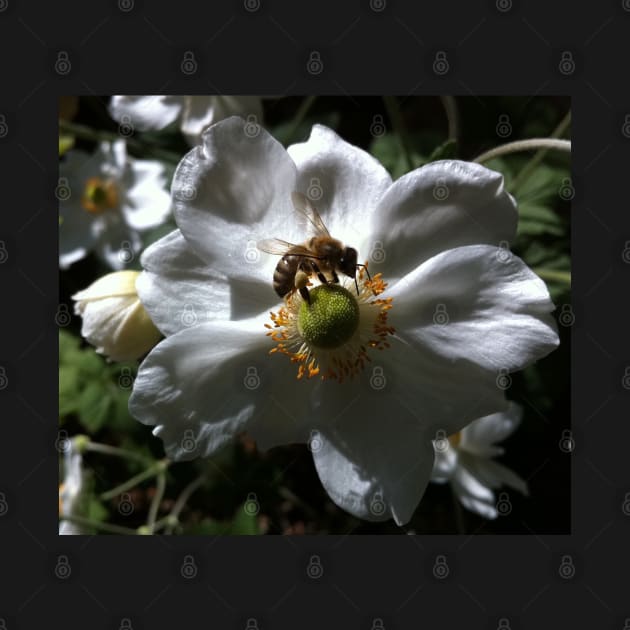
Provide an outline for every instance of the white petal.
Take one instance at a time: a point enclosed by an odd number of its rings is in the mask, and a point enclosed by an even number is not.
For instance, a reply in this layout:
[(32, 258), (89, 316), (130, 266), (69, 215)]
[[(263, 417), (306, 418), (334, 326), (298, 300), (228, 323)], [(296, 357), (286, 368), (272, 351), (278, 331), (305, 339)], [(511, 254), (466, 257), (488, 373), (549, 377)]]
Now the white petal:
[(476, 455), (483, 457), (490, 457), (501, 454), (503, 449), (492, 446), (505, 439), (515, 431), (520, 423), (522, 415), (522, 407), (510, 401), (507, 411), (489, 415), (472, 422), (462, 430), (459, 448)]
[(367, 258), (369, 252), (366, 238), (370, 233), (374, 212), (379, 200), (391, 184), (391, 177), (383, 166), (373, 157), (361, 149), (346, 142), (330, 129), (321, 125), (315, 125), (307, 142), (291, 145), (287, 150), (297, 165), (299, 174), (297, 189), (307, 195), (322, 217), (332, 235), (358, 250), (360, 263)]
[(95, 240), (92, 230), (92, 218), (83, 208), (78, 200), (71, 197), (67, 202), (60, 202), (59, 209), (61, 221), (59, 227), (59, 265), (62, 269), (66, 269), (72, 264), (85, 257), (94, 246)]
[(317, 472), (327, 492), (337, 505), (359, 518), (376, 521), (392, 518), (401, 526), (409, 521), (420, 500), (429, 481), (433, 465), (434, 453), (431, 441), (427, 438), (425, 428), (406, 408), (398, 404), (395, 398), (378, 392), (370, 392), (346, 383), (326, 383), (325, 402), (320, 411), (320, 416), (326, 415), (333, 420), (320, 426), (321, 448), (312, 450)]
[(108, 265), (113, 269), (120, 270), (133, 263), (141, 249), (142, 243), (137, 233), (129, 228), (118, 213), (107, 212), (93, 219), (92, 228), (97, 238), (95, 249), (96, 254)]
[(497, 387), (495, 374), (465, 359), (455, 361), (441, 356), (428, 347), (410, 345), (397, 333), (397, 337), (391, 339), (389, 348), (380, 353), (372, 355), (373, 367), (364, 374), (369, 383), (378, 369), (386, 380), (385, 393), (402, 404), (415, 415), (425, 429), (427, 439), (436, 440), (438, 430), (445, 436), (452, 435), (478, 416), (506, 408), (504, 392)]
[(109, 109), (111, 116), (119, 122), (129, 124), (141, 131), (162, 129), (175, 120), (181, 112), (183, 104), (183, 96), (162, 96), (158, 95), (144, 96), (127, 96), (117, 95), (112, 97)]
[[(265, 435), (269, 446), (274, 442), (292, 441), (295, 433), (292, 418), (302, 420), (303, 399), (291, 395), (288, 382), (268, 355), (269, 343), (263, 324), (263, 317), (239, 322), (213, 321), (183, 330), (160, 343), (141, 364), (129, 404), (130, 411), (142, 423), (156, 426), (154, 433), (162, 439), (168, 456), (177, 460), (211, 455), (240, 432), (246, 430), (258, 437)], [(280, 390), (284, 392), (290, 414), (284, 424), (279, 422), (267, 427), (264, 423), (274, 399), (281, 395)]]
[(382, 265), (375, 261), (372, 267), (375, 271), (382, 271), (389, 279), (400, 278), (424, 261), (445, 250), (471, 244), (490, 244), (507, 247), (515, 235), (518, 217), (514, 200), (503, 188), (503, 176), (475, 163), (445, 160), (434, 162), (408, 173), (396, 181), (380, 200), (375, 215), (375, 224), (372, 232), (373, 238), (381, 243), (384, 255)]
[(473, 362), (498, 375), (503, 370), (509, 372), (523, 368), (551, 352), (559, 343), (554, 320), (549, 313), (553, 308), (546, 286), (518, 257), (510, 255), (507, 260), (501, 257), (501, 249), (486, 245), (477, 245), (456, 248), (434, 256), (394, 285), (387, 294), (394, 297), (394, 306), (391, 312), (391, 321), (401, 337), (415, 347), (430, 348), (437, 354), (453, 361), (464, 360)]
[(179, 164), (173, 180), (172, 191), (176, 221), (186, 239), (195, 249), (197, 254), (219, 272), (231, 277), (259, 277), (267, 282), (271, 291), (271, 279), (278, 257), (266, 255), (262, 258), (256, 247), (256, 240), (275, 237), (294, 242), (301, 242), (295, 224), (291, 193), (295, 188), (295, 166), (283, 147), (261, 127), (254, 136), (245, 132), (246, 121), (237, 117), (231, 117), (208, 128), (203, 135), (203, 144), (190, 151)]
[(474, 478), (466, 468), (459, 466), (451, 483), (454, 491), (457, 497), (464, 507), (469, 510), (474, 512), (487, 519), (496, 519), (498, 514), (494, 492)]
[(449, 445), (445, 450), (437, 449), (434, 444), (435, 456), (434, 464), (431, 476), (431, 482), (443, 483), (451, 479), (455, 472), (458, 462), (457, 450)]
[(245, 96), (227, 96), (213, 95), (211, 96), (186, 96), (182, 119), (181, 128), (190, 144), (194, 146), (200, 142), (202, 132), (210, 125), (233, 115), (238, 115), (243, 117), (254, 116), (254, 124), (262, 123), (262, 104), (259, 97)]
[(462, 454), (461, 459), (462, 463), (469, 471), (473, 475), (483, 484), (488, 487), (496, 490), (505, 484), (527, 496), (528, 490), (527, 483), (517, 474), (505, 466), (492, 460), (474, 456), (467, 454)]
[(225, 278), (211, 271), (210, 267), (195, 255), (179, 230), (175, 230), (151, 245), (142, 253), (141, 262), (145, 270), (135, 283), (141, 300), (156, 325), (165, 336), (174, 334), (180, 330), (216, 319), (230, 319), (230, 295), (229, 286)]
[(170, 214), (170, 196), (166, 189), (166, 176), (164, 166), (156, 161), (134, 160), (130, 162), (128, 173), (129, 174), (121, 209), (129, 226), (135, 230), (146, 230), (162, 224)]

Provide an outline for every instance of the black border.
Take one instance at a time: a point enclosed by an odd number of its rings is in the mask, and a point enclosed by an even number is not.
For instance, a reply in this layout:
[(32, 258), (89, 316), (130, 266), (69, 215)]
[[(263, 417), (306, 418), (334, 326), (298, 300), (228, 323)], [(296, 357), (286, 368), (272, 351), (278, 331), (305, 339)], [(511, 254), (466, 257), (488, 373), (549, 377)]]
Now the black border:
[[(263, 0), (254, 12), (239, 2), (166, 4), (135, 0), (131, 11), (122, 11), (117, 1), (50, 3), (0, 0), (0, 68), (11, 89), (0, 94), (0, 112), (7, 124), (0, 138), (4, 194), (0, 233), (9, 257), (0, 267), (3, 289), (17, 308), (3, 308), (0, 360), (9, 382), (0, 392), (3, 437), (0, 443), (0, 488), (8, 506), (0, 517), (2, 572), (0, 615), (8, 629), (37, 627), (59, 621), (66, 627), (120, 628), (122, 618), (129, 618), (134, 629), (196, 625), (244, 629), (252, 617), (260, 628), (343, 626), (372, 628), (377, 617), (388, 630), (438, 621), (445, 627), (496, 628), (504, 617), (511, 628), (584, 627), (623, 628), (630, 611), (627, 599), (628, 518), (621, 507), (630, 486), (626, 455), (628, 390), (622, 380), (630, 361), (627, 330), (628, 308), (621, 298), (630, 270), (622, 255), (630, 236), (626, 183), (630, 139), (622, 130), (630, 108), (626, 76), (630, 47), (630, 2), (617, 0), (588, 7), (574, 3), (510, 0), (441, 4), (428, 10), (423, 4), (386, 0), (381, 11), (368, 2), (293, 3), (286, 0)], [(460, 537), (448, 536), (273, 537), (202, 539), (58, 538), (54, 504), (57, 480), (56, 423), (57, 328), (56, 203), (56, 96), (74, 93), (159, 93), (164, 92), (400, 94), (571, 94), (573, 106), (573, 180), (577, 192), (572, 204), (573, 302), (576, 320), (572, 330), (573, 427), (577, 439), (573, 459), (573, 533), (569, 536)], [(183, 581), (178, 569), (185, 554), (194, 554), (200, 569), (196, 580)], [(193, 49), (199, 72), (187, 77), (179, 71), (182, 53)], [(447, 579), (437, 580), (431, 571), (437, 555), (445, 555), (451, 569)], [(53, 571), (60, 553), (69, 556), (71, 578), (61, 581)], [(325, 574), (311, 580), (305, 570), (311, 555), (320, 555)], [(320, 52), (324, 70), (314, 77), (305, 65), (312, 50)], [(450, 66), (446, 75), (432, 73), (436, 52), (445, 51)], [(67, 51), (72, 69), (63, 76), (54, 71), (60, 51)], [(576, 66), (568, 76), (558, 70), (564, 51), (570, 51)], [(565, 580), (558, 569), (568, 554), (576, 570)]]

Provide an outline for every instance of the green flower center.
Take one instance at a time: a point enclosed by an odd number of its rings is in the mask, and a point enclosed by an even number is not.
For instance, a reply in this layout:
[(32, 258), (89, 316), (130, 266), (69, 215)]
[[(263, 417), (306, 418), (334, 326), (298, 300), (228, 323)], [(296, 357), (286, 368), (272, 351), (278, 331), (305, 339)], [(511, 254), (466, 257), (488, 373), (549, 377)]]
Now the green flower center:
[(359, 305), (355, 297), (347, 290), (338, 284), (322, 284), (310, 290), (310, 304), (303, 301), (299, 308), (297, 324), (299, 332), (308, 343), (321, 349), (330, 349), (339, 347), (351, 339), (359, 325)]

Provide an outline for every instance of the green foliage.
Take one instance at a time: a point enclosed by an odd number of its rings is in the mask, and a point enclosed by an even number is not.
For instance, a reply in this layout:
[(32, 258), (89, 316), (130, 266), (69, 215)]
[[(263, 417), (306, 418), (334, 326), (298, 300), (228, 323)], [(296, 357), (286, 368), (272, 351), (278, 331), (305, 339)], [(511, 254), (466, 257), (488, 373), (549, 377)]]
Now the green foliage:
[(134, 375), (136, 367), (130, 364), (109, 364), (89, 346), (82, 349), (79, 339), (64, 330), (59, 330), (59, 416), (61, 425), (71, 416), (76, 417), (85, 433), (92, 436), (106, 426), (110, 428), (121, 428), (132, 426), (127, 406), (130, 390), (126, 383), (125, 378), (130, 382)]

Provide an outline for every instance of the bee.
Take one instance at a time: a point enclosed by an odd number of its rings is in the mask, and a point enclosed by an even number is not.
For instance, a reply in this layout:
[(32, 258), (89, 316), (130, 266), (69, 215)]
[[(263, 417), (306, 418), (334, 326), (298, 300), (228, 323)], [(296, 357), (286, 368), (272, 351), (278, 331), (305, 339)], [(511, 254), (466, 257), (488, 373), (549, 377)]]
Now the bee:
[(339, 282), (338, 271), (355, 280), (357, 295), (359, 291), (356, 276), (356, 267), (366, 267), (357, 262), (358, 255), (356, 249), (346, 246), (340, 241), (332, 237), (316, 209), (302, 193), (292, 192), (292, 199), (294, 207), (299, 216), (316, 233), (302, 244), (294, 244), (278, 239), (266, 239), (258, 242), (257, 246), (261, 251), (282, 256), (275, 269), (273, 276), (273, 288), (280, 297), (284, 297), (298, 290), (306, 302), (310, 304), (310, 296), (306, 286), (311, 275), (316, 274), (322, 284)]

